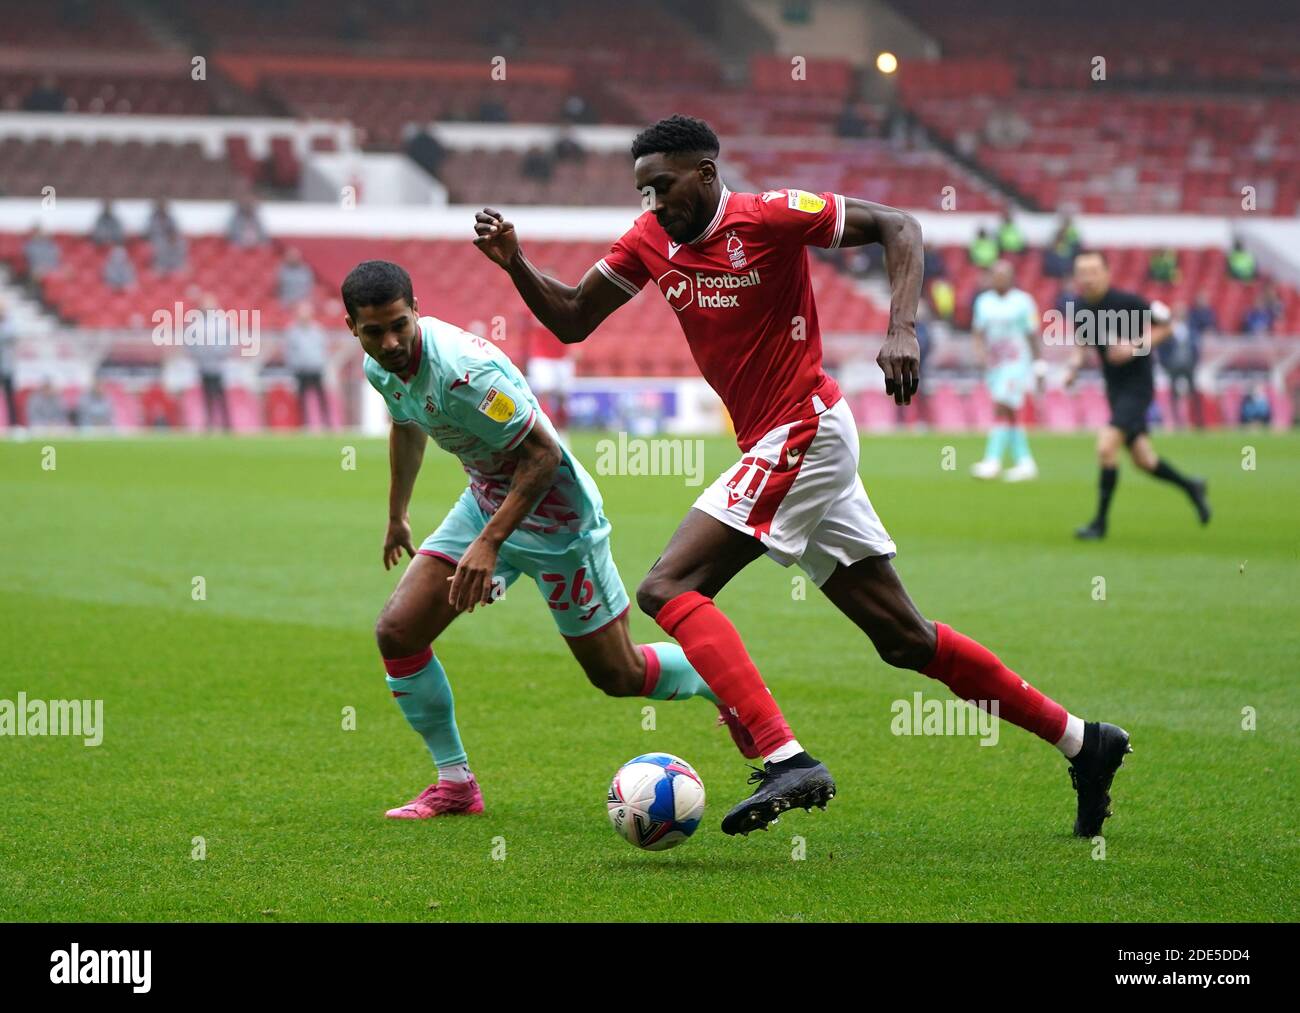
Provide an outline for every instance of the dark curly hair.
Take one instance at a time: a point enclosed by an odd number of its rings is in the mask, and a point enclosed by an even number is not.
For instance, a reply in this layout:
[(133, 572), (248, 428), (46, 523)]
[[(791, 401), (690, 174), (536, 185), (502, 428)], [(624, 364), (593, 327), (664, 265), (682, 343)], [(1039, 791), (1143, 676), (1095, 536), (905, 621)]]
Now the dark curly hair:
[(646, 154), (660, 153), (665, 154), (700, 153), (715, 158), (721, 150), (717, 136), (705, 121), (696, 118), (680, 115), (674, 115), (656, 122), (638, 133), (633, 141), (631, 151), (634, 160)]
[(407, 271), (395, 263), (381, 260), (370, 260), (358, 264), (347, 276), (341, 286), (341, 294), (348, 316), (355, 319), (359, 308), (366, 306), (385, 306), (399, 298), (404, 298), (408, 305), (413, 305), (414, 299), (412, 281)]

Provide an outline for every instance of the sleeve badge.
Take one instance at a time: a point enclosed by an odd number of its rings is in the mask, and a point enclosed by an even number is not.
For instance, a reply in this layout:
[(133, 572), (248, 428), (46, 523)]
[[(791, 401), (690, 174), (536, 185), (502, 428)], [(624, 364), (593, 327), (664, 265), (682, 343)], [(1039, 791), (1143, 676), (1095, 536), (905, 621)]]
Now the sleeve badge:
[(788, 207), (792, 210), (814, 215), (820, 212), (825, 208), (827, 203), (824, 198), (801, 190), (791, 189), (788, 193)]
[(515, 403), (512, 398), (499, 391), (496, 387), (491, 387), (478, 406), (478, 410), (495, 422), (504, 423), (513, 418), (516, 408)]

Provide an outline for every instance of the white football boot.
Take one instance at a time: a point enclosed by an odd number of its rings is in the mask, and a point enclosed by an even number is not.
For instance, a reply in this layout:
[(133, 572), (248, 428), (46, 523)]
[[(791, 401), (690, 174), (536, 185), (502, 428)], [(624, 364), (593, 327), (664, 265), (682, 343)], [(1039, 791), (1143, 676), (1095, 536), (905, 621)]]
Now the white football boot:
[(1038, 478), (1038, 471), (1035, 461), (1031, 458), (1027, 458), (1008, 469), (1003, 475), (1003, 480), (1007, 482), (1019, 482), (1032, 480)]

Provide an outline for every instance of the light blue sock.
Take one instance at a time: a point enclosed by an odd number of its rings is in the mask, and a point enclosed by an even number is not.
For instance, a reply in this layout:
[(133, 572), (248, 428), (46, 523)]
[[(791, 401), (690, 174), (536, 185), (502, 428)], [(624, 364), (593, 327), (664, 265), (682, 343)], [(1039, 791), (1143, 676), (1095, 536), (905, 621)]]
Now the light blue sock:
[(1010, 434), (1011, 451), (1016, 464), (1020, 464), (1032, 459), (1026, 432), (1023, 426), (1016, 426), (1011, 429)]
[(647, 656), (647, 665), (651, 664), (651, 655), (658, 660), (658, 681), (647, 695), (650, 699), (667, 700), (679, 700), (701, 695), (715, 704), (719, 703), (717, 697), (690, 663), (681, 647), (677, 643), (660, 642), (652, 644), (638, 645)]
[[(453, 694), (444, 669), (437, 657), (430, 652), (429, 660), (422, 668), (408, 676), (395, 677), (389, 673), (386, 681), (393, 693), (396, 702), (411, 727), (421, 735), (437, 766), (444, 767), (466, 763), (467, 757), (461, 741), (455, 719)], [(398, 665), (391, 660), (385, 660), (390, 673)]]
[(1005, 450), (1009, 433), (1007, 426), (1000, 424), (996, 424), (990, 430), (987, 441), (984, 459), (994, 461), (1000, 464)]

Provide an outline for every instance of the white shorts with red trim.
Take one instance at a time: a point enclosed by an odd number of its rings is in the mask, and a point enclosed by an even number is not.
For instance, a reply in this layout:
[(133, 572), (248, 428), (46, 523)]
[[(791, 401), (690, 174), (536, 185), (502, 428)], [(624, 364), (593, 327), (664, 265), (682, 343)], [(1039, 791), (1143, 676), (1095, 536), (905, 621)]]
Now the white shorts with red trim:
[(846, 399), (841, 398), (833, 407), (811, 418), (781, 426), (768, 433), (702, 493), (693, 506), (731, 527), (759, 538), (772, 558), (786, 567), (796, 562), (819, 587), (839, 564), (849, 565), (872, 556), (893, 556), (897, 549), (874, 510), (858, 473), (859, 435)]

